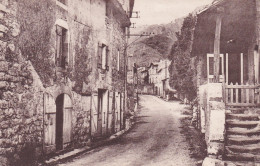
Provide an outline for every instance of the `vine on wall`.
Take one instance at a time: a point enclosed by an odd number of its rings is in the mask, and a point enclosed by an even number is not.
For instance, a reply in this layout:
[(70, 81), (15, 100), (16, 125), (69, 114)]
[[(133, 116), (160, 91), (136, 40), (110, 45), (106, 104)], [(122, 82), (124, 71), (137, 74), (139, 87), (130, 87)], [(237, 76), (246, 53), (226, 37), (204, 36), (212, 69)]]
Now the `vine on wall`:
[(18, 45), (23, 57), (31, 61), (35, 69), (39, 75), (44, 85), (46, 86), (50, 84), (54, 75), (54, 71), (55, 65), (53, 60), (55, 47), (51, 40), (51, 31), (54, 27), (55, 17), (55, 11), (54, 13), (55, 6), (54, 1), (48, 0), (20, 0), (16, 3), (18, 3), (17, 16), (18, 22), (20, 25), (21, 34), (18, 38)]
[[(81, 39), (78, 41), (76, 41), (75, 50), (75, 63), (74, 67), (75, 71), (73, 77), (71, 78), (75, 81), (75, 85), (73, 89), (75, 91), (78, 93), (82, 93), (83, 83), (83, 82), (87, 84), (90, 83), (89, 77), (92, 71), (92, 69), (91, 67), (95, 64), (91, 64), (90, 51), (87, 47), (89, 40), (91, 30), (89, 29), (83, 29), (81, 33), (78, 34), (79, 37), (76, 39)], [(81, 34), (84, 34), (84, 36), (79, 35)], [(88, 91), (91, 92), (90, 88)]]

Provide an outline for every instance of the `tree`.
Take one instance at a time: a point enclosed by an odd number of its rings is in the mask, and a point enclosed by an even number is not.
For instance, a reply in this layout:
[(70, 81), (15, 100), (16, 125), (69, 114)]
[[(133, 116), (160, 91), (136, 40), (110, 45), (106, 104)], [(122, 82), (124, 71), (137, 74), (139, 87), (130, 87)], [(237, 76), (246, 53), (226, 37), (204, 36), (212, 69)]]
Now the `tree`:
[(188, 97), (189, 100), (195, 99), (196, 95), (196, 85), (194, 81), (196, 77), (196, 71), (192, 66), (192, 59), (191, 54), (193, 35), (194, 30), (196, 23), (196, 16), (192, 16), (190, 13), (184, 20), (181, 30), (181, 31), (176, 33), (177, 41), (173, 44), (169, 58), (172, 62), (169, 69), (170, 73), (170, 85), (175, 88), (178, 92), (185, 93)]

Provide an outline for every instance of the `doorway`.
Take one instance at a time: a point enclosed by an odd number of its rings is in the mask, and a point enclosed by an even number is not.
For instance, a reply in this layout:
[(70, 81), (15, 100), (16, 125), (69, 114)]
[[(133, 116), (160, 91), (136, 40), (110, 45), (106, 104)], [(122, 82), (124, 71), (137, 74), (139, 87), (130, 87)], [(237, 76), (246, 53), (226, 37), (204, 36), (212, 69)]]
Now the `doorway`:
[(60, 94), (56, 99), (56, 141), (56, 150), (62, 150), (64, 144), (67, 144), (71, 142), (72, 122), (72, 104), (70, 96), (66, 94)]
[(231, 52), (228, 56), (228, 76), (229, 76), (228, 80), (228, 84), (232, 84), (230, 83), (237, 84), (235, 83), (241, 84), (241, 59), (240, 54), (234, 54), (236, 53), (231, 54)]
[(102, 118), (103, 102), (103, 96), (104, 90), (100, 89), (98, 91), (98, 107), (97, 122), (97, 135), (98, 137), (102, 136)]
[(64, 98), (64, 94), (62, 94), (58, 96), (56, 100), (56, 150), (62, 150), (63, 148), (63, 138), (62, 140), (63, 136), (63, 110)]

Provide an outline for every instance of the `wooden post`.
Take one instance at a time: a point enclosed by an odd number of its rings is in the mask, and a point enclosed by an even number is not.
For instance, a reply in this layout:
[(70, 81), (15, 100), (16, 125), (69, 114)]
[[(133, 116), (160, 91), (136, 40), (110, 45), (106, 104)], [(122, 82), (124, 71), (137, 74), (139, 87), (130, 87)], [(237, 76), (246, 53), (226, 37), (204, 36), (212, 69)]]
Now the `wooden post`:
[(228, 52), (226, 55), (226, 83), (228, 86)]
[(241, 65), (241, 85), (243, 85), (243, 79), (244, 81), (243, 77), (244, 79), (243, 74), (243, 65), (244, 67), (243, 62), (243, 53), (241, 53), (241, 61), (240, 59)]
[[(218, 14), (216, 20), (216, 28), (215, 32), (214, 49), (214, 77), (213, 82), (218, 83), (220, 81), (219, 76), (219, 72), (220, 56), (220, 41), (221, 29), (222, 19), (221, 14)], [(218, 11), (219, 13), (221, 9), (217, 9)]]

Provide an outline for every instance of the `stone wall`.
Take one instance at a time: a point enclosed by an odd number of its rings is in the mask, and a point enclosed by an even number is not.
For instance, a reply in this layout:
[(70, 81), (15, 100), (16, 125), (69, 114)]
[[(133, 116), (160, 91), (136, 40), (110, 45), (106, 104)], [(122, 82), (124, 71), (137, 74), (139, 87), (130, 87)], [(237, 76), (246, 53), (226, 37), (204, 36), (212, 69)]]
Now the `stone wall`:
[(207, 145), (207, 147), (208, 155), (212, 155), (217, 157), (222, 158), (223, 153), (224, 149), (224, 145), (225, 125), (225, 104), (223, 98), (223, 88), (222, 83), (211, 83), (204, 85), (200, 86), (199, 92), (199, 96), (200, 100), (199, 100), (200, 122), (200, 128), (202, 133), (205, 133), (205, 138)]
[[(57, 97), (62, 94), (66, 94), (71, 101), (71, 141), (64, 146), (64, 148), (75, 148), (85, 146), (90, 140), (91, 100), (91, 93), (95, 92), (99, 89), (107, 89), (111, 91), (123, 92), (124, 79), (123, 75), (124, 59), (125, 34), (124, 29), (121, 25), (119, 20), (112, 15), (107, 17), (105, 15), (105, 6), (104, 1), (100, 0), (96, 1), (69, 1), (67, 8), (62, 7), (54, 0), (41, 1), (33, 0), (26, 4), (23, 0), (18, 2), (14, 0), (0, 0), (0, 105), (1, 109), (0, 114), (0, 162), (4, 165), (29, 165), (38, 159), (43, 158), (48, 154), (56, 151), (55, 139), (56, 103)], [(68, 24), (69, 38), (69, 65), (64, 69), (59, 68), (55, 65), (56, 29), (57, 20), (63, 20)], [(104, 74), (97, 67), (97, 50), (99, 42), (104, 42), (110, 48), (109, 61), (109, 70)], [(117, 63), (117, 55), (118, 49), (120, 52), (120, 71), (115, 70)]]
[[(0, 160), (2, 165), (6, 165), (10, 161), (9, 165), (15, 165), (15, 161), (20, 160), (24, 160), (25, 163), (29, 163), (30, 161), (35, 159), (36, 156), (40, 154), (40, 150), (42, 146), (43, 139), (42, 130), (43, 125), (42, 122), (43, 118), (42, 93), (40, 87), (34, 86), (38, 84), (33, 80), (32, 67), (30, 62), (24, 60), (15, 42), (20, 32), (19, 25), (16, 20), (16, 4), (8, 1), (1, 1), (0, 7), (1, 19), (0, 25), (1, 29), (0, 46), (1, 51), (0, 54), (0, 105), (1, 109), (0, 114)], [(9, 161), (6, 161), (8, 157)]]

